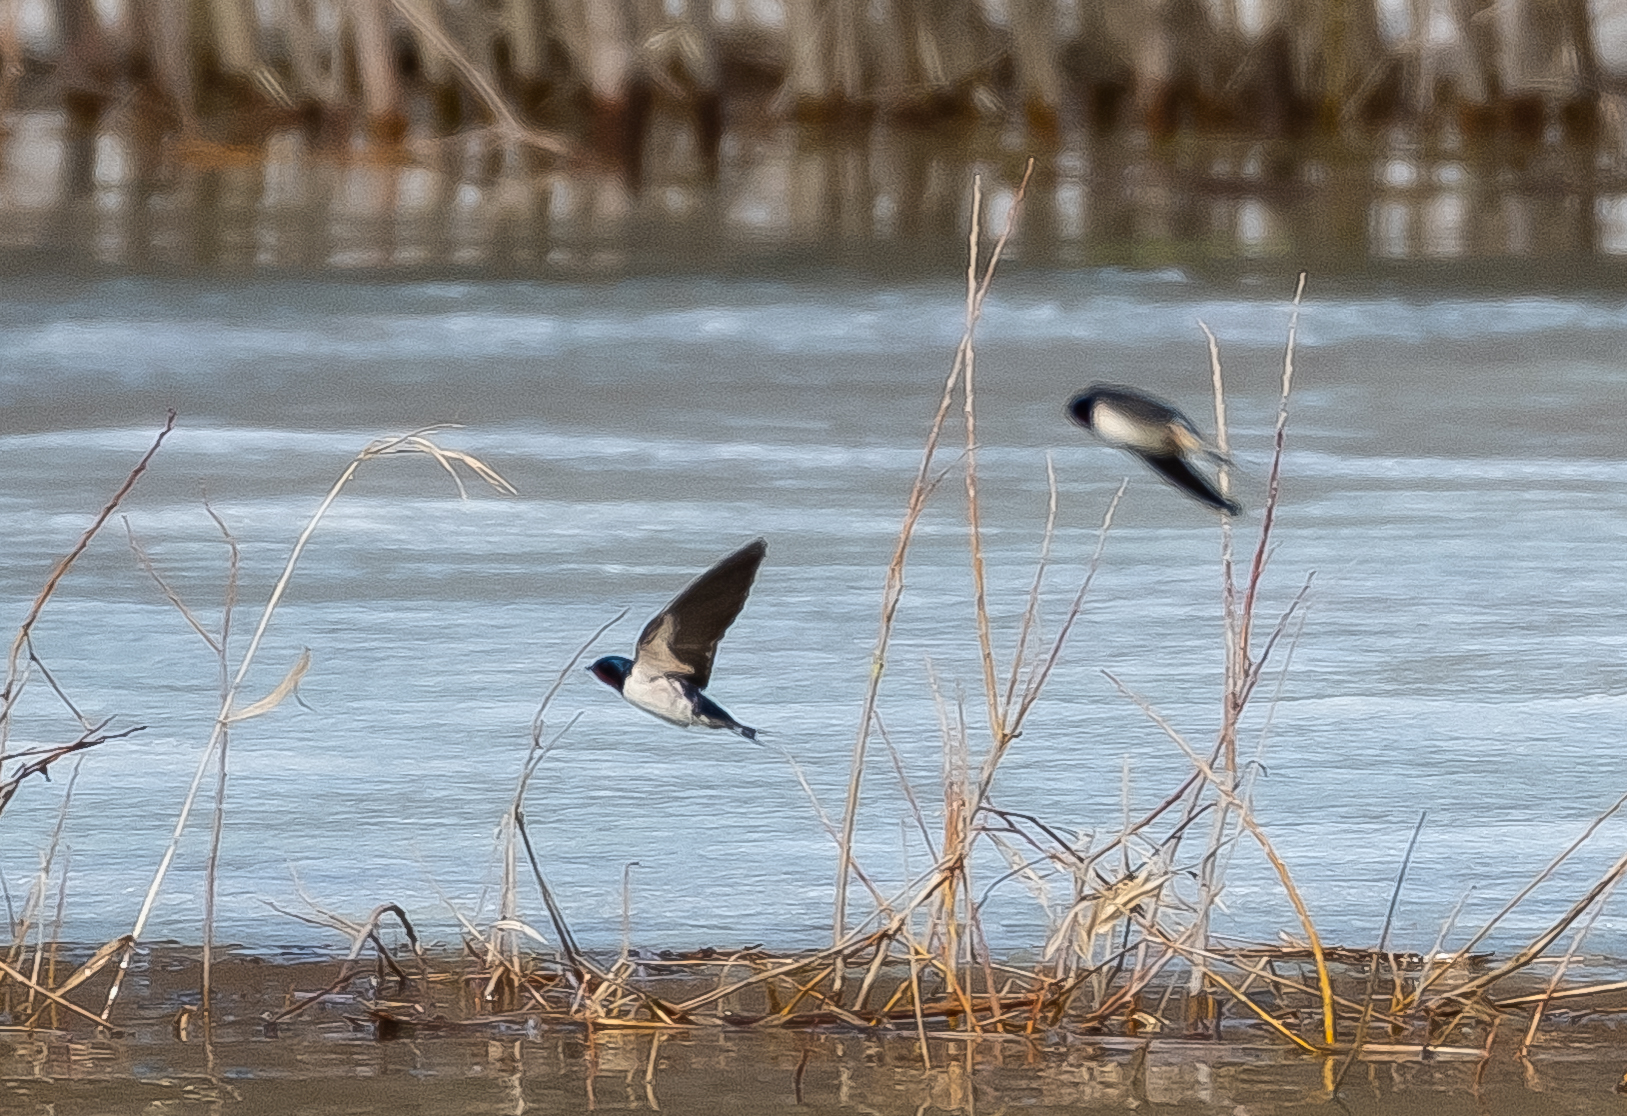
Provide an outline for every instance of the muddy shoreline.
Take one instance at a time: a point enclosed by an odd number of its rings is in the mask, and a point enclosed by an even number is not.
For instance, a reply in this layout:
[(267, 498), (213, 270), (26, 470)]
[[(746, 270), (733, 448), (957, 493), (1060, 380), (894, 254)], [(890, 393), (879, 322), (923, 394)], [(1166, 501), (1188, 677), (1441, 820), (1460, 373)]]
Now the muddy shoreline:
[[(1240, 1021), (1227, 1023), (1221, 1041), (1169, 1035), (1089, 1035), (1055, 1027), (1024, 1035), (929, 1034), (924, 1047), (915, 1034), (837, 1027), (758, 1029), (722, 1026), (661, 1029), (547, 1024), (524, 1012), (480, 1013), (476, 984), (457, 977), (458, 959), (443, 957), (430, 964), (430, 980), (405, 989), (371, 969), (323, 996), (306, 1011), (270, 1028), (264, 1019), (335, 984), (341, 960), (231, 954), (215, 966), (217, 1019), (206, 1029), (195, 1013), (200, 951), (168, 944), (139, 954), (113, 1028), (100, 1030), (77, 1018), (31, 1030), (13, 1023), (0, 1028), (0, 1086), (13, 1110), (78, 1114), (161, 1106), (167, 1110), (556, 1112), (625, 1107), (680, 1112), (835, 1111), (861, 1106), (872, 1112), (973, 1111), (1009, 1105), (1033, 1112), (1119, 1110), (1152, 1104), (1174, 1111), (1286, 1111), (1329, 1100), (1344, 1059), (1301, 1055)], [(1374, 1042), (1339, 1082), (1338, 1099), (1348, 1111), (1437, 1112), (1615, 1111), (1623, 1061), (1621, 1032), (1609, 1011), (1545, 1030), (1524, 1061), (1517, 1057), (1518, 1028), (1473, 1027), (1477, 1050), (1458, 1045), (1425, 1055)], [(381, 1027), (380, 1017), (413, 1015), (425, 997), (434, 1005), (418, 1027)]]

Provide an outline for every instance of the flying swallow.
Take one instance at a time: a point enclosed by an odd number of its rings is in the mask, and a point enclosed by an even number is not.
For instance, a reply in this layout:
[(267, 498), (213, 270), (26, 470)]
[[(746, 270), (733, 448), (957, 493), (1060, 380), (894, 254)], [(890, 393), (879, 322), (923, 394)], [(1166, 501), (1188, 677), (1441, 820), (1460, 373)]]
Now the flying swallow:
[(703, 692), (709, 682), (715, 654), (722, 637), (743, 608), (766, 549), (766, 541), (760, 537), (722, 559), (691, 582), (645, 626), (636, 645), (634, 658), (604, 656), (585, 669), (620, 693), (626, 701), (660, 719), (684, 727), (727, 729), (754, 741), (758, 730), (741, 724)]
[(1241, 513), (1241, 505), (1223, 495), (1208, 477), (1193, 467), (1198, 456), (1226, 463), (1225, 455), (1207, 445), (1189, 420), (1174, 407), (1153, 396), (1129, 387), (1099, 384), (1074, 396), (1068, 403), (1068, 412), (1075, 422), (1088, 429), (1109, 444), (1134, 454), (1168, 481), (1205, 504), (1234, 516)]

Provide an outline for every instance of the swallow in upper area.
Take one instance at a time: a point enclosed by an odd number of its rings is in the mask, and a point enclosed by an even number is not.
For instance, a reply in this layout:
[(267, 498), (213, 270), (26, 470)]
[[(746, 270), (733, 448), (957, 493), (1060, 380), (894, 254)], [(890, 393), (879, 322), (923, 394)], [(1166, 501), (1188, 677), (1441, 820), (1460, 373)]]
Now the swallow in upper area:
[(1241, 505), (1222, 494), (1212, 480), (1193, 466), (1196, 459), (1203, 456), (1217, 462), (1229, 463), (1227, 456), (1207, 445), (1190, 420), (1170, 404), (1136, 389), (1122, 386), (1097, 384), (1071, 398), (1066, 409), (1074, 421), (1109, 444), (1134, 454), (1168, 481), (1196, 499), (1233, 517), (1241, 512)]
[(755, 742), (758, 730), (740, 723), (703, 692), (709, 682), (716, 650), (725, 632), (741, 612), (766, 551), (766, 541), (760, 537), (722, 559), (690, 583), (645, 626), (636, 645), (634, 659), (614, 655), (602, 657), (585, 669), (620, 693), (626, 701), (660, 719), (687, 728), (727, 729)]

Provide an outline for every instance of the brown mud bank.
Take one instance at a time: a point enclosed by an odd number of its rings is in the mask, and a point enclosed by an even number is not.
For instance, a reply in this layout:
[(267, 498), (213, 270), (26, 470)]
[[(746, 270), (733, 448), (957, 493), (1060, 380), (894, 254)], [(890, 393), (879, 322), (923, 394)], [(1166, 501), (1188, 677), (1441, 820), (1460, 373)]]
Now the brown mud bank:
[[(1551, 1031), (1522, 1058), (1518, 1030), (1474, 1021), (1456, 1044), (1433, 1049), (1376, 1041), (1357, 1055), (1303, 1056), (1226, 1011), (1217, 1036), (1090, 1034), (1073, 1027), (1040, 1027), (1023, 1034), (899, 1030), (827, 1020), (807, 1027), (731, 1025), (727, 1013), (683, 1027), (630, 1028), (546, 1018), (542, 1011), (498, 1011), (483, 982), (464, 959), (400, 959), (408, 979), (374, 968), (348, 975), (343, 961), (233, 955), (215, 963), (216, 1021), (206, 1028), (196, 1014), (199, 951), (170, 946), (143, 953), (129, 973), (130, 1000), (117, 1029), (99, 1029), (74, 1016), (0, 1028), (0, 1109), (61, 1115), (139, 1110), (325, 1112), (575, 1112), (598, 1109), (716, 1112), (863, 1110), (879, 1113), (1126, 1110), (1153, 1105), (1169, 1111), (1278, 1112), (1337, 1102), (1350, 1112), (1514, 1113), (1616, 1111), (1624, 1056), (1620, 1033), (1607, 1010)], [(644, 986), (676, 1000), (712, 984), (726, 957), (643, 959)], [(20, 1024), (22, 1003), (13, 1001), (10, 1018)]]

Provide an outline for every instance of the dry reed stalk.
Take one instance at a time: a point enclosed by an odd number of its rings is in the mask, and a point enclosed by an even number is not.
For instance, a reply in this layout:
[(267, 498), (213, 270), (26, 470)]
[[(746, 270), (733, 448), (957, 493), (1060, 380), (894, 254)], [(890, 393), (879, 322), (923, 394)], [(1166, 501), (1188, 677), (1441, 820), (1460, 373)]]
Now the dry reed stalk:
[(1558, 868), (1586, 842), (1603, 823), (1627, 805), (1627, 794), (1623, 794), (1602, 813), (1595, 817), (1576, 839), (1552, 859), (1547, 865), (1456, 952), (1444, 967), (1432, 974), (1426, 973), (1413, 993), (1412, 1000), (1416, 1003), (1442, 977), (1469, 956), (1471, 950), (1484, 939), (1499, 922), (1510, 913), (1541, 884), (1551, 877)]
[(1058, 487), (1053, 455), (1048, 451), (1046, 455), (1047, 490), (1047, 509), (1040, 553), (1021, 621), (1016, 644), (1017, 652), (1013, 657), (1012, 668), (1001, 704), (1002, 709), (1009, 710), (1014, 702), (1021, 672), (1019, 666), (1032, 652), (1030, 638), (1036, 636), (1044, 575), (1049, 565), (1054, 536), (1058, 506)]
[[(56, 907), (50, 941), (49, 957), (45, 984), (53, 987), (56, 983), (59, 949), (63, 941), (63, 931), (65, 923), (65, 910), (69, 871), (72, 859), (71, 848), (64, 851), (58, 884)], [(52, 1012), (55, 1019), (55, 1008), (53, 1004)]]
[[(843, 817), (842, 835), (833, 907), (833, 944), (841, 942), (847, 934), (847, 890), (858, 805), (869, 736), (876, 714), (876, 705), (893, 624), (904, 590), (904, 570), (913, 532), (933, 488), (932, 465), (950, 406), (964, 370), (970, 338), (968, 332), (959, 345), (928, 432), (921, 463), (908, 500), (905, 514), (885, 578), (881, 616), (850, 767), (850, 776)], [(997, 266), (1019, 213), (1033, 164), (1031, 159), (1008, 216), (1006, 225), (985, 266), (981, 284), (969, 284), (968, 330), (975, 327)], [(970, 273), (975, 276), (977, 228), (973, 222)]]
[[(32, 981), (38, 982), (45, 952), (46, 952), (44, 936), (45, 928), (45, 919), (41, 917), (38, 925), (30, 975)], [(40, 889), (43, 895), (48, 897), (50, 878), (48, 871), (42, 871)], [(34, 1004), (34, 993), (30, 991), (24, 1006), (25, 1011), (32, 1011)]]
[(1547, 991), (1499, 1000), (1490, 1004), (1496, 1011), (1503, 1011), (1522, 1006), (1566, 1000), (1618, 991), (1627, 990), (1627, 979), (1569, 989)]
[(952, 720), (936, 675), (928, 662), (928, 676), (939, 720), (942, 745), (943, 850), (944, 882), (928, 925), (928, 940), (941, 943), (938, 966), (945, 976), (950, 996), (960, 1001), (968, 1019), (976, 1019), (959, 975), (961, 921), (956, 911), (963, 893), (964, 868), (970, 844), (968, 835), (972, 820), (967, 781), (969, 743), (967, 737), (963, 698), (956, 706), (956, 715)]
[(1525, 1059), (1534, 1043), (1544, 1014), (1568, 968), (1599, 917), (1603, 912), (1621, 877), (1617, 877), (1602, 895), (1586, 921), (1578, 930), (1550, 978), (1542, 999), (1534, 1005), (1530, 1022), (1517, 1057)]
[[(1233, 554), (1233, 531), (1229, 516), (1220, 516), (1222, 596), (1225, 658), (1225, 679), (1222, 696), (1222, 721), (1211, 763), (1219, 762), (1231, 786), (1236, 789), (1236, 727), (1241, 707), (1234, 697), (1240, 691), (1242, 640), (1240, 636)], [(1224, 864), (1219, 857), (1229, 824), (1229, 804), (1223, 799), (1212, 817), (1209, 842), (1198, 877), (1201, 900), (1193, 926), (1201, 941), (1207, 939), (1210, 913), (1223, 885)], [(1223, 374), (1218, 341), (1206, 323), (1197, 321), (1208, 342), (1217, 449), (1224, 455), (1230, 450)], [(1188, 999), (1202, 995), (1203, 972), (1195, 966), (1188, 977)], [(1230, 495), (1230, 470), (1223, 460), (1218, 471), (1218, 486), (1223, 495)], [(1202, 795), (1201, 785), (1194, 793), (1189, 812), (1197, 806)]]
[[(26, 941), (31, 929), (36, 930), (38, 939), (33, 960), (32, 976), (37, 982), (45, 949), (44, 934), (46, 920), (42, 913), (49, 896), (49, 883), (58, 851), (62, 846), (62, 836), (83, 760), (82, 756), (74, 765), (58, 808), (56, 820), (46, 848), (42, 854), (36, 878), (25, 900), (21, 917), (16, 922), (13, 929), (13, 942), (6, 959), (13, 965), (20, 964), (26, 957)], [(31, 991), (27, 1007), (32, 1008), (33, 995)]]
[(30, 645), (30, 634), (45, 605), (69, 570), (142, 476), (165, 439), (174, 427), (177, 412), (169, 410), (163, 425), (151, 446), (139, 460), (113, 495), (72, 547), (51, 569), (43, 586), (28, 610), (8, 651), (4, 683), (0, 687), (0, 763), (6, 759), (13, 709), (26, 683), (26, 672), (19, 666), (23, 650)]
[[(1253, 816), (1248, 804), (1229, 787), (1223, 777), (1147, 702), (1110, 673), (1103, 671), (1104, 675), (1125, 696), (1135, 703), (1187, 756), (1209, 785), (1213, 787), (1237, 814), (1238, 820), (1254, 839), (1276, 872), (1287, 896), (1298, 917), (1315, 961), (1321, 993), (1325, 1037), (1333, 1034), (1334, 998), (1326, 961), (1318, 932), (1287, 866)], [(1326, 1045), (1331, 1048), (1334, 1040), (1329, 1037)]]
[[(229, 729), (222, 732), (218, 754), (216, 790), (211, 823), (210, 842), (205, 868), (205, 902), (204, 933), (200, 999), (205, 1033), (209, 1033), (213, 1025), (212, 996), (215, 922), (219, 857), (224, 825), (224, 807), (228, 773), (227, 762)], [(218, 673), (219, 699), (223, 709), (229, 700), (230, 676), (229, 653), (231, 626), (237, 600), (241, 557), (238, 543), (223, 520), (205, 501), (205, 509), (216, 524), (228, 549), (228, 572), (223, 596), (218, 644)]]
[(870, 993), (886, 961), (890, 959), (893, 940), (889, 938), (886, 942), (878, 944), (864, 979), (854, 1000), (855, 1008), (860, 1011), (865, 1010)]
[(8, 758), (21, 759), (36, 756), (40, 758), (19, 766), (10, 777), (0, 781), (0, 813), (4, 810), (26, 780), (33, 776), (47, 773), (51, 765), (68, 756), (101, 745), (110, 741), (125, 738), (145, 730), (147, 726), (137, 726), (115, 733), (107, 733), (103, 731), (111, 719), (91, 727), (77, 739), (67, 744), (33, 749), (14, 753)]
[[(1226, 664), (1226, 686), (1223, 709), (1222, 748), (1227, 755), (1227, 770), (1235, 772), (1235, 724), (1231, 719), (1231, 695), (1237, 687), (1239, 642), (1236, 603), (1236, 588), (1233, 565), (1233, 533), (1229, 516), (1221, 516), (1221, 563)], [(1218, 340), (1207, 324), (1200, 320), (1196, 323), (1206, 336), (1210, 365), (1217, 448), (1224, 457), (1230, 454), (1229, 434), (1222, 368)], [(1230, 466), (1223, 459), (1218, 470), (1218, 487), (1223, 496), (1229, 497), (1231, 492)], [(1227, 731), (1231, 731), (1231, 748), (1226, 749)]]
[[(966, 446), (963, 474), (965, 482), (969, 555), (973, 580), (973, 601), (983, 673), (986, 710), (991, 730), (991, 750), (984, 764), (984, 776), (980, 781), (979, 800), (971, 803), (974, 816), (997, 764), (1017, 732), (1000, 700), (987, 601), (985, 561), (982, 546), (981, 515), (977, 473), (975, 366), (975, 327), (981, 315), (983, 300), (975, 282), (981, 185), (980, 178), (974, 177), (974, 199), (967, 282), (966, 324), (962, 342), (964, 353), (961, 385)], [(995, 259), (1002, 253), (1017, 223), (1035, 163), (1029, 158), (981, 289), (984, 293), (991, 278)], [(1020, 672), (1026, 634), (1020, 635), (1013, 662), (1013, 678)], [(1043, 576), (1046, 542), (1035, 581)], [(1030, 598), (1037, 606), (1036, 594)]]
[(925, 1025), (920, 982), (919, 950), (911, 948), (907, 954), (910, 972), (909, 985), (918, 1044), (924, 1069), (930, 1070), (932, 1066)]
[(1234, 1001), (1245, 1006), (1275, 1031), (1303, 1050), (1309, 1053), (1319, 1053), (1320, 1049), (1308, 1042), (1293, 1031), (1229, 982), (1219, 973), (1211, 969), (1203, 968), (1208, 980), (1212, 980), (1233, 997)]
[(523, 840), (538, 886), (567, 958), (575, 968), (580, 962), (580, 953), (541, 873), (524, 824), (524, 798), (531, 779), (540, 764), (582, 715), (575, 715), (561, 730), (545, 740), (548, 709), (574, 667), (605, 632), (626, 616), (628, 610), (624, 609), (600, 627), (582, 643), (556, 675), (533, 717), (530, 732), (530, 744), (504, 823), (504, 879), (499, 904), (499, 921), (516, 918), (519, 907), (517, 894), (515, 837)]
[(969, 552), (973, 579), (973, 599), (991, 739), (996, 750), (1002, 745), (1002, 721), (993, 654), (991, 629), (987, 610), (985, 566), (982, 548), (976, 460), (975, 379), (975, 348), (973, 342), (977, 308), (975, 304), (977, 281), (978, 242), (981, 235), (982, 201), (981, 175), (974, 175), (971, 219), (969, 233), (965, 326), (963, 335), (962, 412), (966, 445), (963, 474), (965, 485)]
[(404, 910), (394, 902), (377, 906), (362, 923), (354, 923), (330, 912), (318, 910), (335, 928), (344, 931), (352, 940), (350, 950), (342, 962), (339, 976), (324, 989), (273, 1014), (268, 1012), (263, 1021), (270, 1027), (300, 1014), (307, 1008), (343, 986), (355, 975), (355, 964), (363, 948), (370, 942), (374, 944), (382, 960), (388, 960), (394, 965), (378, 936), (381, 921), (385, 914), (394, 915), (405, 933), (422, 972), (427, 973), (427, 963), (416, 932)]
[(920, 805), (913, 788), (903, 768), (901, 755), (893, 744), (884, 723), (878, 715), (876, 721), (877, 731), (887, 749), (901, 788), (929, 856), (934, 860), (940, 859), (937, 851)]
[(563, 137), (526, 126), (520, 122), (493, 82), (444, 31), (429, 5), (403, 0), (389, 0), (425, 42), (449, 61), (494, 118), (493, 132), (504, 142), (529, 146), (556, 155), (567, 156), (573, 153), (573, 147)]
[[(1210, 760), (1205, 778), (1221, 795), (1221, 809), (1217, 811), (1201, 878), (1205, 900), (1198, 919), (1204, 924), (1220, 883), (1218, 855), (1231, 809), (1239, 809), (1239, 820), (1255, 837), (1276, 869), (1308, 935), (1323, 992), (1322, 1012), (1324, 1041), (1330, 1048), (1336, 1040), (1332, 990), (1319, 938), (1286, 869), (1247, 810), (1245, 799), (1239, 793), (1236, 741), (1240, 719), (1278, 639), (1304, 600), (1309, 582), (1284, 613), (1257, 658), (1250, 653), (1258, 594), (1271, 551), (1270, 541), (1280, 505), (1281, 473), (1289, 406), (1292, 395), (1299, 314), (1307, 277), (1301, 272), (1296, 285), (1285, 346), (1267, 494), (1260, 528), (1240, 606), (1233, 572), (1231, 525), (1222, 517), (1223, 606), (1226, 634), (1226, 693), (1216, 755), (1222, 771), (1217, 778)], [(1224, 390), (1218, 342), (1206, 324), (1199, 322), (1208, 342), (1217, 429), (1217, 448), (1222, 455), (1229, 453)], [(1219, 474), (1223, 493), (1229, 490), (1229, 474), (1224, 461)], [(1182, 743), (1195, 764), (1202, 761)], [(1150, 714), (1150, 706), (1134, 698)]]
[(73, 1013), (82, 1017), (99, 1027), (104, 1026), (104, 1021), (94, 1013), (71, 1002), (60, 993), (38, 984), (23, 973), (4, 961), (0, 961), (0, 973), (16, 981), (50, 1002), (66, 1009)]
[(100, 972), (126, 946), (127, 938), (121, 937), (100, 947), (93, 956), (76, 969), (65, 982), (55, 987), (56, 995), (64, 995)]
[(438, 446), (429, 435), (449, 427), (438, 425), (369, 442), (344, 468), (301, 531), (264, 608), (246, 650), (220, 704), (211, 733), (187, 791), (168, 844), (146, 892), (121, 957), (118, 972), (109, 988), (101, 1018), (106, 1021), (120, 992), (136, 942), (140, 940), (168, 870), (175, 856), (204, 776), (231, 724), (269, 712), (290, 694), (309, 665), (309, 652), (304, 653), (267, 697), (238, 709), (235, 703), (261, 643), (309, 541), (329, 509), (363, 464), (376, 458), (406, 454), (429, 456), (449, 474), (462, 497), (468, 495), (456, 467), (461, 465), (499, 492), (514, 494), (516, 490), (496, 472), (472, 455)]
[(1333, 1088), (1335, 1092), (1358, 1057), (1367, 1037), (1367, 1029), (1373, 1013), (1372, 1004), (1380, 955), (1385, 951), (1400, 895), (1415, 848), (1427, 816), (1427, 812), (1421, 812), (1404, 854), (1397, 876), (1377, 947), (1371, 960), (1359, 1018), (1349, 1054), (1335, 1079)]
[[(228, 550), (227, 573), (218, 633), (211, 633), (164, 578), (136, 536), (128, 518), (124, 519), (128, 545), (142, 568), (156, 584), (164, 596), (215, 654), (218, 667), (218, 701), (223, 708), (229, 700), (231, 683), (229, 653), (231, 622), (237, 601), (241, 554), (237, 541), (223, 520), (205, 500), (204, 509), (219, 530)], [(200, 1009), (206, 1034), (212, 1026), (212, 992), (214, 940), (219, 851), (223, 833), (229, 730), (222, 730), (217, 751), (217, 775), (208, 854), (205, 865), (205, 879)]]
[(1556, 939), (1595, 902), (1612, 891), (1627, 871), (1627, 854), (1623, 854), (1601, 878), (1556, 921), (1506, 962), (1491, 971), (1443, 993), (1437, 998), (1436, 1005), (1451, 1002), (1465, 1003), (1470, 997), (1536, 961)]

